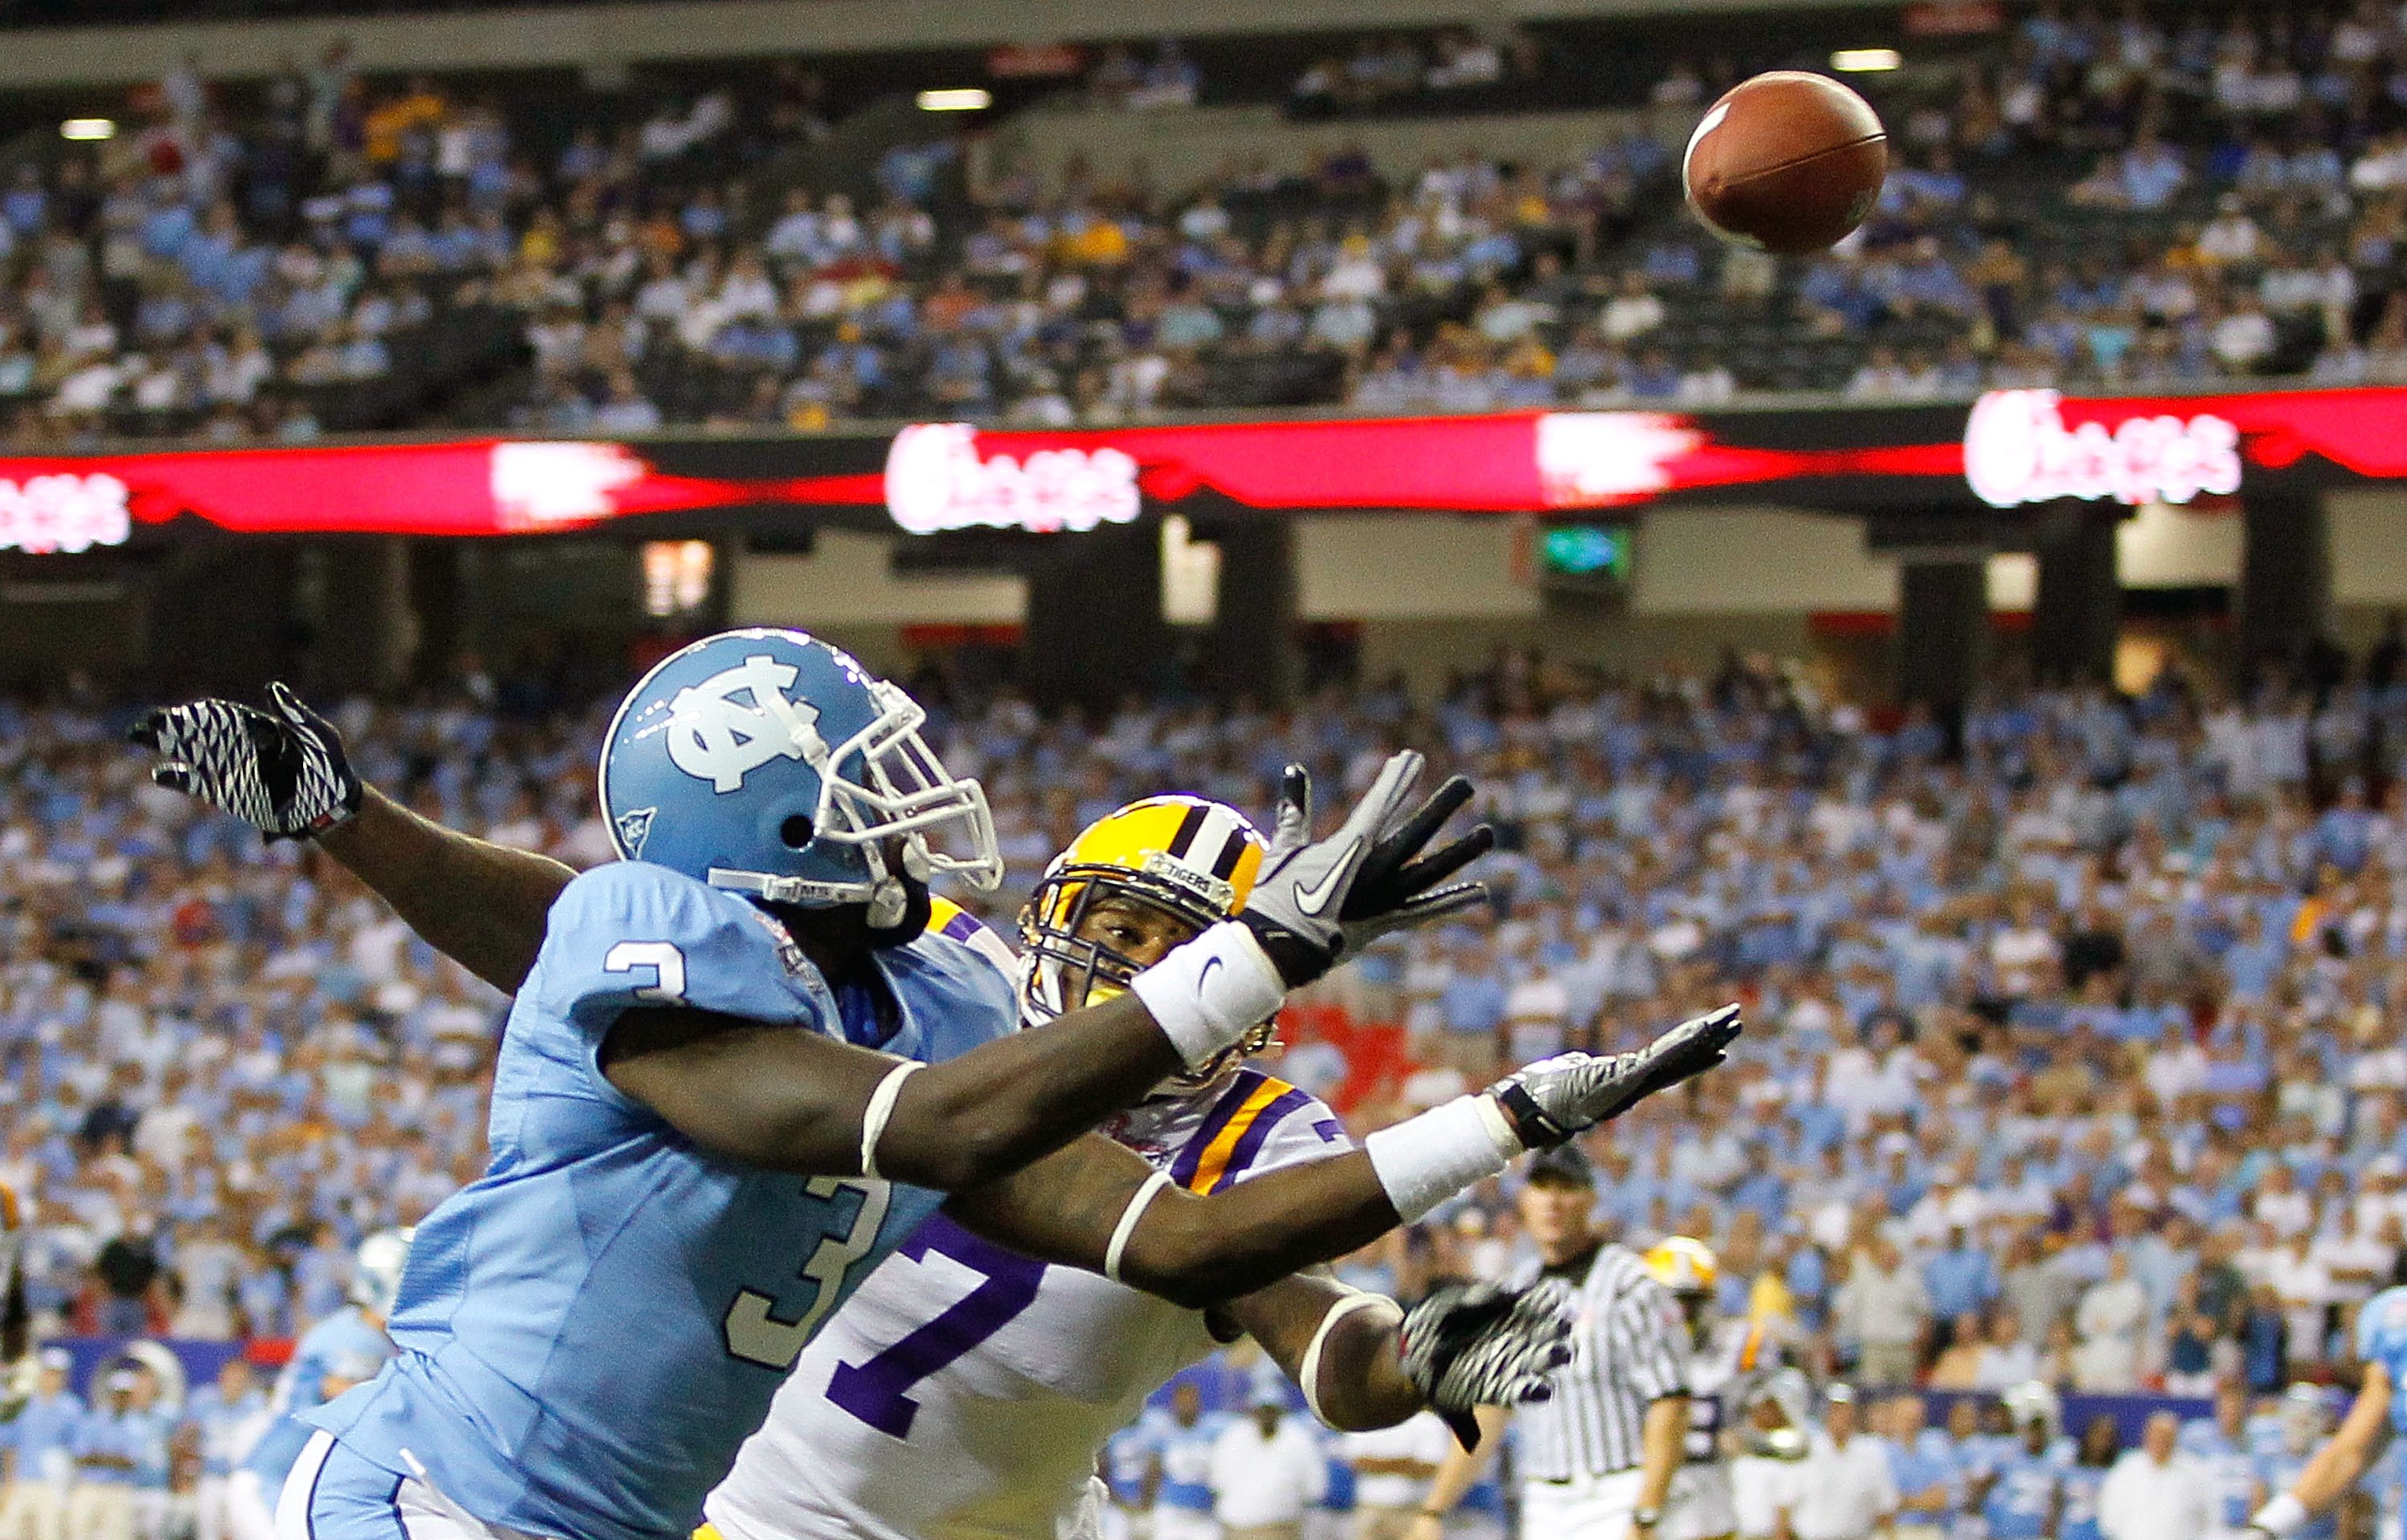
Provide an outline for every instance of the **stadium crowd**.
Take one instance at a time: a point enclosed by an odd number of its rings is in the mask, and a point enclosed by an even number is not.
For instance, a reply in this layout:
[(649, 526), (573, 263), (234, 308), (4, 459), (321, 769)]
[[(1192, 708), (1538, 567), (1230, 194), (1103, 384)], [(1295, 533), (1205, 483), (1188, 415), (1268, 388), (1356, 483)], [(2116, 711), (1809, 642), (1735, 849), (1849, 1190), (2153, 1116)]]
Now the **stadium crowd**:
[[(1516, 656), (1420, 704), (1393, 685), (1329, 692), (1289, 713), (1143, 700), (1104, 720), (1044, 717), (1012, 695), (947, 707), (947, 760), (989, 785), (1016, 883), (1027, 884), (1078, 827), (1132, 796), (1178, 786), (1256, 807), (1290, 756), (1356, 787), (1398, 742), (1474, 775), (1503, 834), (1495, 913), (1414, 949), (1368, 954), (1294, 1010), (1281, 1073), (1333, 1100), (1360, 1132), (1562, 1047), (1617, 1049), (1730, 996), (1746, 999), (1752, 1028), (1738, 1062), (1678, 1102), (1644, 1106), (1596, 1143), (1605, 1227), (1636, 1242), (1685, 1232), (1721, 1253), (1720, 1309), (1764, 1323), (1802, 1364), (1877, 1388), (1993, 1391), (2036, 1378), (2087, 1392), (2279, 1390), (2342, 1366), (2352, 1308), (2392, 1274), (2407, 1221), (2407, 1059), (2395, 1028), (2407, 970), (2407, 647), (2393, 639), (2351, 678), (2216, 700), (2171, 671), (2142, 696), (1998, 688), (1953, 729), (1920, 713), (1877, 722), (1766, 665), (1618, 685)], [(0, 1180), (27, 1204), (27, 1296), (43, 1332), (285, 1337), (340, 1302), (351, 1247), (369, 1230), (414, 1220), (482, 1166), (485, 1081), (500, 1004), (303, 846), (273, 845), (147, 783), (107, 709), (0, 705)], [(590, 770), (604, 710), (523, 714), (476, 674), (470, 690), (406, 705), (344, 702), (336, 711), (363, 774), (446, 821), (585, 866), (609, 857)], [(1526, 1247), (1502, 1194), (1488, 1194), (1349, 1262), (1356, 1281), (1410, 1296), (1439, 1277), (1499, 1276)]]
[[(1631, 105), (1625, 129), (1574, 163), (1545, 165), (1482, 151), (1386, 177), (1358, 142), (1321, 151), (1311, 167), (1235, 166), (1198, 188), (1100, 178), (1084, 162), (1026, 166), (939, 127), (889, 144), (871, 181), (836, 190), (784, 153), (823, 140), (833, 114), (817, 77), (794, 64), (716, 89), (512, 108), (474, 83), (365, 80), (342, 48), (246, 95), (178, 70), (109, 146), (21, 165), (0, 197), (0, 388), (22, 445), (169, 431), (225, 442), (343, 428), (457, 425), (624, 433), (669, 422), (808, 427), (862, 416), (1105, 423), (1173, 409), (1346, 401), (1367, 412), (1720, 400), (1738, 389), (1813, 388), (1874, 400), (1958, 397), (1997, 385), (2149, 388), (2271, 374), (2341, 383), (2407, 378), (2407, 53), (2395, 8), (2370, 3), (2324, 12), (2019, 12), (2004, 34), (1871, 88), (1893, 132), (1893, 176), (1867, 229), (1828, 258), (1787, 265), (1716, 245), (1678, 211), (1676, 146), (1738, 65), (1675, 64)], [(1289, 93), (1348, 111), (1406, 92), (1427, 111), (1462, 110), (1454, 87), (1503, 78), (1517, 106), (1544, 106), (1569, 43), (1380, 40), (1314, 65)], [(1102, 109), (1193, 100), (1196, 65), (1169, 44), (1109, 51), (1080, 90)]]

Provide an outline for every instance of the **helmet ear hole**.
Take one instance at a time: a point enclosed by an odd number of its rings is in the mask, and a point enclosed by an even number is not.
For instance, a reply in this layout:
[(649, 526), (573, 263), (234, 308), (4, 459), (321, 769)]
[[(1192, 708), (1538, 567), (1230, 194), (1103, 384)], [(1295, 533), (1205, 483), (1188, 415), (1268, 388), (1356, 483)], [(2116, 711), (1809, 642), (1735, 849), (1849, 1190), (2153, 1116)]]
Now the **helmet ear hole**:
[(781, 842), (790, 848), (799, 850), (808, 846), (815, 835), (815, 825), (811, 819), (802, 814), (792, 814), (779, 824), (778, 834)]

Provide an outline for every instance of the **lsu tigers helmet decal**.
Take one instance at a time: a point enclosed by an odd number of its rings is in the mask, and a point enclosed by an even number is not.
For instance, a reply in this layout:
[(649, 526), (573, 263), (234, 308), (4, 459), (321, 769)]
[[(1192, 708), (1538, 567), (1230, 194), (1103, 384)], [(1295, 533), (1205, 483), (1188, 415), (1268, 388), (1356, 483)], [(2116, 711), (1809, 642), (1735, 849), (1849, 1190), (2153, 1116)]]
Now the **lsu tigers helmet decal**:
[[(1260, 871), (1268, 844), (1237, 810), (1204, 798), (1175, 795), (1145, 798), (1123, 807), (1090, 825), (1048, 867), (1020, 914), (1022, 1003), (1028, 1020), (1038, 1023), (1121, 994), (1145, 964), (1115, 943), (1115, 928), (1131, 937), (1149, 929), (1182, 940), (1241, 911)], [(1235, 1060), (1269, 1046), (1275, 1024), (1266, 1021), (1227, 1054), (1178, 1079), (1181, 1085), (1207, 1083)]]

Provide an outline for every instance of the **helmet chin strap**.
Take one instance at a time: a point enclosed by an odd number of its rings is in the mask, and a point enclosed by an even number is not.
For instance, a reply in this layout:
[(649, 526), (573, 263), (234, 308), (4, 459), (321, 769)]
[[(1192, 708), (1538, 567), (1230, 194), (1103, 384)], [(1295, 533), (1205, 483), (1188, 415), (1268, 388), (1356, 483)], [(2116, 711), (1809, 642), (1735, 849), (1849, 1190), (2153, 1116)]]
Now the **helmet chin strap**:
[(909, 909), (909, 892), (904, 882), (898, 877), (889, 876), (881, 879), (875, 884), (869, 905), (868, 923), (875, 929), (890, 929), (902, 924)]

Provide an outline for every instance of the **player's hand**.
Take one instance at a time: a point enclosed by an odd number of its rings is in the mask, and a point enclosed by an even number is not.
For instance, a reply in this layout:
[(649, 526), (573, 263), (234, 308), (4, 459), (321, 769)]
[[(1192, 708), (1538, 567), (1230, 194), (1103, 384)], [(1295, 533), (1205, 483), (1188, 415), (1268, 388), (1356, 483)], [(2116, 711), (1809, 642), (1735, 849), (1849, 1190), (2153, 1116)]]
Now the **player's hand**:
[(1413, 1518), (1404, 1532), (1403, 1540), (1443, 1540), (1445, 1530), (1445, 1519), (1426, 1514), (1419, 1514)]
[(1472, 798), (1470, 783), (1454, 776), (1408, 814), (1405, 805), (1425, 761), (1407, 750), (1391, 756), (1368, 792), (1334, 835), (1311, 842), (1311, 784), (1303, 767), (1290, 764), (1285, 772), (1269, 859), (1239, 919), (1248, 925), (1290, 988), (1321, 977), (1344, 954), (1389, 931), (1431, 921), (1487, 900), (1486, 889), (1477, 883), (1449, 883), (1447, 880), (1494, 845), (1493, 830), (1483, 826), (1434, 851), (1423, 852), (1446, 822)]
[(1636, 1052), (1599, 1057), (1574, 1052), (1533, 1063), (1488, 1088), (1529, 1149), (1551, 1148), (1582, 1132), (1612, 1120), (1643, 1099), (1721, 1064), (1743, 1028), (1739, 1006), (1732, 1004), (1682, 1024)]
[(1476, 1449), (1481, 1434), (1474, 1411), (1480, 1406), (1510, 1406), (1549, 1399), (1551, 1373), (1571, 1359), (1572, 1317), (1566, 1291), (1550, 1280), (1522, 1291), (1485, 1283), (1443, 1285), (1407, 1313), (1398, 1332), (1400, 1364), (1430, 1407), (1446, 1422), (1466, 1450)]
[(133, 728), (128, 737), (159, 756), (151, 772), (155, 784), (191, 795), (259, 828), (269, 841), (313, 837), (359, 811), (365, 790), (349, 766), (339, 733), (282, 683), (270, 685), (273, 712), (229, 700), (208, 699), (153, 711)]

